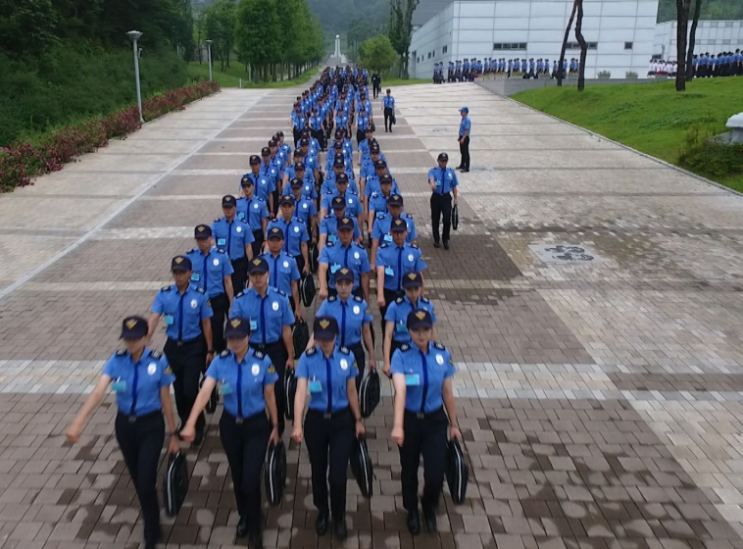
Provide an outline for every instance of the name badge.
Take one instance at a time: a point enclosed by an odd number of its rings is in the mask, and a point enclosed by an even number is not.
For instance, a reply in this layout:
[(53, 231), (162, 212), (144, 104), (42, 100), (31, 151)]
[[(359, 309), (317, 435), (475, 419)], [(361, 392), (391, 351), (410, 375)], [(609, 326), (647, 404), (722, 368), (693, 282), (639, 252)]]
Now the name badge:
[(420, 384), (420, 378), (419, 374), (406, 374), (405, 377), (405, 382), (406, 386), (419, 386)]
[(395, 326), (395, 331), (398, 333), (407, 333), (408, 331), (406, 325), (401, 323), (397, 323)]
[(217, 245), (219, 246), (223, 246), (226, 245), (226, 239), (222, 238), (219, 238), (217, 241)]
[(222, 383), (219, 390), (221, 395), (229, 395), (233, 393), (232, 388), (230, 384), (228, 383)]
[(243, 220), (245, 218), (245, 214), (242, 212), (238, 212), (237, 215), (238, 219)]
[(126, 392), (127, 388), (127, 385), (125, 381), (116, 381), (111, 384), (111, 388), (113, 392), (118, 393), (122, 393)]
[(191, 277), (191, 281), (196, 282), (198, 282), (200, 279), (200, 275), (201, 274), (193, 272)]
[(389, 267), (385, 267), (384, 273), (388, 276), (394, 276), (394, 271), (391, 267), (387, 266)]
[(333, 243), (335, 243), (337, 239), (337, 236), (335, 235), (329, 235), (328, 238), (328, 242)]
[(253, 331), (258, 329), (257, 321), (251, 319), (250, 322), (250, 330)]
[(383, 239), (385, 240), (383, 241), (392, 242), (393, 240), (391, 234), (385, 234)]
[(334, 274), (341, 268), (340, 265), (336, 264), (335, 264), (331, 266), (331, 273)]
[(377, 219), (383, 219), (384, 217), (384, 213), (380, 212), (378, 212), (377, 215)]
[(436, 180), (436, 186), (439, 187), (443, 184), (442, 183), (440, 180)]
[(322, 386), (320, 381), (310, 381), (309, 384), (309, 391), (311, 394), (315, 394), (323, 392), (322, 391)]
[(168, 327), (169, 326), (174, 324), (174, 316), (169, 314), (168, 314), (164, 316), (165, 322), (165, 323)]

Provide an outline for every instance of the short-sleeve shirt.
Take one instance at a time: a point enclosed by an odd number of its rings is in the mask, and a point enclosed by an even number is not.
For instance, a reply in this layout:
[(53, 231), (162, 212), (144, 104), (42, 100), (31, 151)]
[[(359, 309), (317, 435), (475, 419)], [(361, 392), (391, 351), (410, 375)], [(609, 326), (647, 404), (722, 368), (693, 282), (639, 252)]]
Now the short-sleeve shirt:
[(230, 318), (236, 317), (249, 319), (251, 332), (251, 342), (262, 344), (282, 341), (283, 327), (293, 325), (295, 320), (288, 299), (284, 293), (270, 286), (264, 298), (253, 288), (249, 288), (235, 297), (230, 313)]
[[(429, 413), (439, 410), (443, 405), (443, 385), (445, 380), (453, 376), (455, 372), (450, 353), (442, 344), (431, 342), (428, 347), (428, 351), (424, 353), (417, 347), (405, 344), (393, 354), (391, 361), (391, 374), (404, 374), (406, 381), (406, 391), (405, 406), (406, 410), (416, 413)], [(425, 403), (423, 400), (425, 392)]]
[[(333, 212), (323, 218), (320, 225), (320, 234), (327, 234), (327, 242), (338, 242), (337, 229), (338, 218)], [(358, 222), (354, 216), (349, 216), (347, 217), (353, 221), (353, 240), (360, 238), (361, 234)]]
[(459, 136), (464, 136), (465, 131), (470, 130), (471, 130), (471, 121), (469, 117), (470, 116), (465, 116), (461, 121), (460, 123)]
[(294, 217), (288, 222), (281, 216), (275, 219), (270, 221), (268, 225), (268, 230), (274, 227), (280, 228), (284, 234), (284, 251), (293, 256), (298, 256), (302, 255), (301, 244), (309, 241), (309, 237), (306, 223)]
[(139, 360), (135, 363), (130, 353), (125, 350), (117, 351), (106, 363), (103, 370), (103, 374), (108, 376), (113, 380), (112, 389), (115, 393), (118, 408), (121, 413), (131, 416), (141, 416), (161, 410), (160, 388), (170, 386), (174, 382), (175, 377), (169, 367), (167, 359), (161, 353), (145, 348)]
[(344, 409), (349, 406), (347, 391), (347, 380), (356, 377), (358, 370), (355, 358), (352, 352), (345, 348), (334, 348), (332, 356), (327, 358), (318, 348), (314, 347), (309, 349), (301, 356), (295, 372), (295, 377), (299, 379), (308, 379), (310, 394), (309, 409), (328, 413), (333, 413)]
[(415, 305), (410, 301), (406, 295), (398, 298), (389, 305), (385, 314), (384, 321), (394, 323), (393, 339), (397, 342), (411, 344), (411, 337), (407, 329), (407, 317), (414, 309), (424, 309), (429, 312), (434, 323), (438, 320), (434, 312), (434, 304), (428, 299), (422, 296)]
[(434, 179), (436, 183), (436, 187), (435, 194), (446, 194), (451, 192), (454, 187), (458, 186), (458, 180), (455, 171), (450, 168), (443, 169), (440, 167), (436, 167), (428, 171), (428, 175), (429, 179)]
[(204, 291), (197, 288), (191, 283), (182, 295), (175, 284), (162, 288), (156, 296), (152, 306), (152, 312), (163, 316), (166, 324), (166, 334), (168, 338), (178, 341), (190, 341), (200, 336), (202, 332), (201, 321), (213, 317), (213, 312), (209, 300)]
[[(390, 230), (393, 219), (392, 215), (388, 213), (377, 212), (375, 216), (371, 238), (391, 243), (393, 242)], [(409, 243), (417, 240), (417, 233), (413, 217), (409, 214), (401, 213), (401, 218), (407, 222), (408, 230), (406, 241)]]
[(298, 268), (296, 260), (291, 256), (282, 251), (275, 257), (269, 251), (261, 255), (267, 262), (269, 266), (269, 285), (285, 293), (287, 297), (292, 296), (292, 281), (299, 281), (301, 277)]
[(237, 260), (246, 257), (246, 253), (245, 246), (254, 242), (254, 237), (252, 233), (252, 229), (244, 222), (236, 218), (231, 222), (226, 219), (226, 216), (214, 221), (212, 226), (213, 236), (218, 248), (224, 250), (228, 255), (230, 260)]
[[(346, 202), (346, 214), (357, 217), (364, 212), (361, 206), (361, 201), (356, 193), (349, 190), (345, 193), (344, 197)], [(336, 196), (341, 196), (337, 189), (334, 191), (325, 193), (322, 197), (321, 209), (330, 210), (332, 201)]]
[(383, 242), (379, 247), (377, 251), (376, 264), (377, 268), (384, 267), (384, 288), (393, 291), (402, 291), (402, 277), (409, 272), (420, 272), (427, 268), (427, 263), (421, 258), (422, 254), (419, 248), (415, 245), (405, 243), (404, 247), (399, 247), (392, 243)]
[(373, 318), (371, 310), (364, 299), (357, 296), (352, 296), (348, 301), (343, 302), (340, 296), (330, 296), (325, 300), (317, 311), (316, 316), (331, 316), (336, 319), (339, 327), (339, 334), (336, 339), (336, 346), (341, 347), (350, 347), (362, 342), (362, 332), (363, 324), (372, 322)]
[(349, 247), (343, 246), (340, 241), (333, 243), (329, 243), (323, 247), (319, 260), (319, 264), (328, 264), (329, 282), (329, 287), (335, 290), (335, 276), (338, 270), (345, 267), (351, 270), (354, 274), (354, 282), (353, 289), (358, 288), (360, 283), (361, 275), (370, 272), (371, 268), (366, 249), (357, 243), (351, 243)]
[(226, 253), (222, 250), (213, 247), (205, 254), (195, 247), (185, 255), (191, 261), (193, 272), (191, 278), (191, 283), (204, 290), (210, 298), (217, 296), (225, 292), (224, 281), (224, 277), (233, 274), (234, 270)]
[(239, 364), (236, 356), (232, 351), (226, 350), (213, 360), (205, 375), (215, 380), (220, 384), (225, 410), (234, 417), (249, 417), (264, 411), (266, 406), (264, 395), (264, 387), (275, 383), (279, 378), (275, 368), (269, 357), (261, 351), (250, 349)]
[(237, 200), (237, 211), (236, 216), (250, 226), (251, 231), (263, 231), (262, 220), (269, 217), (268, 204), (264, 199), (254, 195), (250, 200), (245, 195)]

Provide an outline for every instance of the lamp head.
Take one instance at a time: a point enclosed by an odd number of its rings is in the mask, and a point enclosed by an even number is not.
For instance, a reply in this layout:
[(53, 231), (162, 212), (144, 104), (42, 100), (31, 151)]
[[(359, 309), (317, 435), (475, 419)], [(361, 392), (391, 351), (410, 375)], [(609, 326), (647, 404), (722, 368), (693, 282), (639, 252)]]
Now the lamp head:
[(135, 42), (141, 37), (143, 33), (139, 31), (133, 30), (126, 33), (129, 38), (134, 42)]
[(204, 41), (206, 42), (205, 43), (209, 46), (213, 43), (213, 40), (209, 39)]

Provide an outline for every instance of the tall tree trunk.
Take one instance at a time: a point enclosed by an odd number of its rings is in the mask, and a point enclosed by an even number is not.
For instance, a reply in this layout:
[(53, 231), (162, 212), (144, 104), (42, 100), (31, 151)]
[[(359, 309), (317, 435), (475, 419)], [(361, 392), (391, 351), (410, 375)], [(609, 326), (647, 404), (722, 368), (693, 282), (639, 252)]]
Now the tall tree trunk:
[[(687, 54), (685, 71), (686, 73), (685, 77), (687, 82), (693, 80), (693, 60), (695, 44), (695, 36), (701, 12), (701, 8), (703, 0), (696, 0), (692, 24), (689, 36), (688, 52)], [(679, 66), (677, 70), (680, 70), (680, 64)]]
[(577, 88), (579, 92), (584, 91), (585, 85), (585, 66), (587, 54), (587, 44), (582, 33), (583, 7), (583, 0), (576, 0), (577, 8), (577, 14), (575, 34), (577, 40), (580, 46), (580, 55), (578, 81)]
[(561, 88), (565, 74), (563, 69), (565, 58), (567, 43), (569, 38), (570, 30), (571, 30), (576, 13), (577, 7), (577, 0), (575, 0), (572, 9), (565, 32), (558, 64), (558, 69), (557, 86)]
[[(681, 68), (686, 68), (686, 63), (687, 34), (688, 26), (688, 21), (691, 4), (691, 0), (676, 0), (677, 14), (677, 66)], [(686, 80), (685, 70), (677, 70), (676, 81), (676, 91), (685, 91), (685, 84)]]

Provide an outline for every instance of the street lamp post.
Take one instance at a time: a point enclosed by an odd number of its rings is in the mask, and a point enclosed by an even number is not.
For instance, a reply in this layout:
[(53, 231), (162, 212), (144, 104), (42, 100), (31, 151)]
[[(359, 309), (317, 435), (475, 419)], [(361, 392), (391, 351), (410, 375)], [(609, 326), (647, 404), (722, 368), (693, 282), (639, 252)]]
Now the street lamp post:
[(138, 61), (139, 57), (139, 51), (137, 43), (142, 34), (140, 31), (133, 30), (126, 33), (127, 35), (133, 43), (136, 88), (138, 108), (140, 117), (140, 122), (144, 124), (141, 96), (140, 82), (139, 69), (139, 65)]
[(207, 45), (208, 50), (209, 70), (209, 80), (211, 81), (213, 80), (212, 69), (212, 63), (211, 48), (212, 40), (206, 40), (205, 42)]

